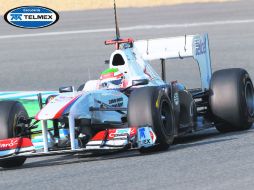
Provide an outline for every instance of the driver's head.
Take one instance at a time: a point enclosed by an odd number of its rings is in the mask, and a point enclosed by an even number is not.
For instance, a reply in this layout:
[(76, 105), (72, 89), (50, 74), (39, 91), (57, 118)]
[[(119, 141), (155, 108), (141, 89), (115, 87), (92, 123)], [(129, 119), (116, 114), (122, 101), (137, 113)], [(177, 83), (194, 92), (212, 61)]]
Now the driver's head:
[(110, 68), (108, 69), (107, 69), (101, 73), (100, 80), (100, 85), (103, 89), (103, 87), (112, 88), (120, 88), (123, 81), (124, 77), (123, 73), (119, 72), (120, 71), (116, 68)]

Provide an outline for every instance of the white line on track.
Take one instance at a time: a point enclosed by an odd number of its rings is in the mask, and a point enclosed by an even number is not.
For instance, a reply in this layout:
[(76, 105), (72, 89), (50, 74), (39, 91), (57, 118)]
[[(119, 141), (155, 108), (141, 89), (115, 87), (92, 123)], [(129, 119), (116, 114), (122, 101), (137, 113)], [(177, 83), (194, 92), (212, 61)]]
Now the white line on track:
[[(156, 29), (176, 28), (193, 27), (207, 26), (222, 25), (242, 24), (253, 23), (254, 19), (249, 19), (245, 20), (227, 20), (221, 21), (203, 22), (189, 23), (177, 24), (173, 24), (153, 25), (141, 25), (126, 27), (121, 27), (121, 31), (145, 30)], [(32, 37), (50, 36), (61, 35), (81, 34), (98, 33), (107, 32), (111, 32), (115, 30), (114, 28), (105, 28), (103, 29), (93, 29), (83, 30), (65, 31), (51, 32), (39, 33), (29, 34), (9, 35), (4, 35), (0, 36), (0, 39), (21, 38)]]

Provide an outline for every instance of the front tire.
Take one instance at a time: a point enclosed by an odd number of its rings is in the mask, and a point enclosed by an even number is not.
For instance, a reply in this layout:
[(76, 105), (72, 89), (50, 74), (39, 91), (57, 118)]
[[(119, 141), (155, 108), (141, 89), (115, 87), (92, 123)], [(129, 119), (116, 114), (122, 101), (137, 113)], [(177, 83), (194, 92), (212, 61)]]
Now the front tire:
[[(129, 98), (128, 109), (128, 120), (129, 126), (135, 126), (137, 127), (147, 125), (151, 126), (157, 137), (157, 144), (155, 147), (147, 148), (150, 150), (167, 150), (172, 143), (174, 138), (175, 124), (173, 109), (170, 101), (164, 90), (157, 87), (145, 87), (134, 90), (131, 94)], [(141, 152), (144, 152), (145, 149), (141, 149)]]
[[(0, 101), (0, 140), (9, 138), (18, 137), (20, 134), (20, 132), (16, 126), (20, 121), (28, 118), (28, 115), (25, 109), (21, 103), (16, 101)], [(0, 167), (6, 168), (17, 167), (23, 165), (26, 159), (26, 157), (11, 157), (13, 158), (9, 158), (0, 161)]]

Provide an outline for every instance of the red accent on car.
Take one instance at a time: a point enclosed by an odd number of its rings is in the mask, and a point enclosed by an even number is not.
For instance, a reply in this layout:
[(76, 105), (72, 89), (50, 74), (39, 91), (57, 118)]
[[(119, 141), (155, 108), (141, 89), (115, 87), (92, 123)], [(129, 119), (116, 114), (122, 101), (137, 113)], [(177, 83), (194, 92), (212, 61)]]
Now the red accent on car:
[(40, 111), (35, 115), (35, 119), (38, 120), (39, 120), (38, 116), (39, 116)]
[(150, 130), (150, 135), (152, 140), (154, 140), (154, 135)]
[(64, 106), (57, 112), (53, 118), (53, 119), (57, 119), (61, 117), (62, 113), (64, 112), (66, 108), (76, 101), (81, 95), (77, 96), (74, 98)]
[[(95, 141), (103, 140), (105, 139), (110, 140), (114, 139), (114, 134), (116, 133), (116, 129), (109, 129), (108, 131), (106, 130), (101, 131), (94, 135), (92, 139), (90, 140)], [(107, 138), (106, 136), (107, 134)]]
[[(53, 119), (57, 119), (61, 117), (62, 113), (64, 112), (66, 108), (76, 101), (81, 95), (80, 95), (78, 96), (77, 96), (72, 99), (58, 111), (53, 118)], [(39, 117), (40, 111), (36, 114), (35, 118), (36, 120), (40, 120)]]
[[(117, 129), (110, 129), (108, 130), (104, 130), (97, 133), (92, 137), (91, 141), (98, 141), (106, 139), (107, 140), (111, 140), (115, 138), (115, 134), (117, 133)], [(130, 134), (129, 132), (130, 138), (131, 138), (137, 134), (137, 129), (135, 128), (130, 128)]]
[(111, 40), (107, 40), (105, 41), (105, 45), (110, 45), (115, 44), (116, 49), (119, 49), (119, 45), (122, 43), (127, 43), (132, 44), (134, 42), (133, 38), (127, 38), (123, 39), (119, 39)]
[(152, 80), (153, 79), (151, 75), (147, 72), (147, 69), (146, 66), (143, 72), (147, 75), (148, 75), (149, 79)]
[(27, 138), (10, 138), (8, 139), (0, 140), (0, 151), (2, 151), (14, 149), (29, 147), (33, 147), (33, 145), (31, 141), (31, 139)]
[(130, 128), (130, 138), (131, 138), (137, 134), (137, 128)]

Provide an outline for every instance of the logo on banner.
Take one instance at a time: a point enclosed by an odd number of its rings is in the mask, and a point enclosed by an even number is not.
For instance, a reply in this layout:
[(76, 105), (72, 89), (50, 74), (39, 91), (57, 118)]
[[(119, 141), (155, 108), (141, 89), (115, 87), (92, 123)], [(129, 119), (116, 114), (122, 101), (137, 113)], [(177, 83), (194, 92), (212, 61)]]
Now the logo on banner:
[(45, 7), (37, 6), (22, 6), (10, 10), (6, 13), (5, 13), (4, 17), (7, 23), (17, 27), (24, 28), (33, 29), (46, 27), (54, 24), (58, 21), (59, 17), (58, 13), (55, 11), (51, 9)]

